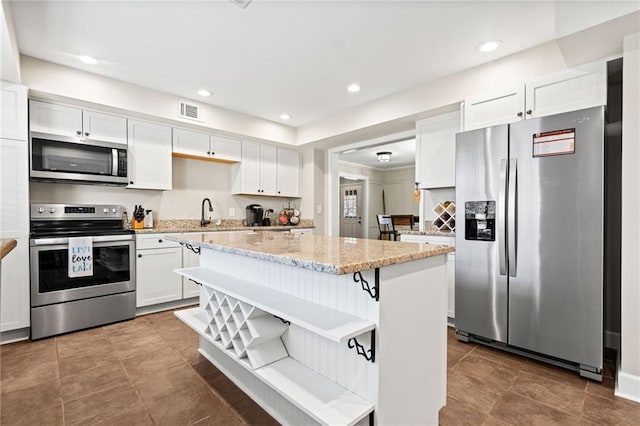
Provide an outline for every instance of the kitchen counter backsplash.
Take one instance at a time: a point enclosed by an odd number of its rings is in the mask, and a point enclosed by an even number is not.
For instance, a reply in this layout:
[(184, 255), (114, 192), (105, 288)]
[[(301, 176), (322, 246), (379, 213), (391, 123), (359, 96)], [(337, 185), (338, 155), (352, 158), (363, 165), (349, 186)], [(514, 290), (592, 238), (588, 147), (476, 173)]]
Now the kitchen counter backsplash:
[(295, 226), (285, 226), (277, 225), (275, 220), (271, 220), (272, 226), (256, 226), (252, 227), (243, 225), (241, 219), (222, 219), (221, 223), (218, 227), (213, 223), (201, 227), (199, 219), (160, 219), (154, 221), (154, 228), (135, 229), (135, 233), (170, 233), (193, 232), (206, 232), (227, 231), (250, 230), (269, 230), (305, 228), (315, 228), (313, 219), (301, 219), (301, 222)]

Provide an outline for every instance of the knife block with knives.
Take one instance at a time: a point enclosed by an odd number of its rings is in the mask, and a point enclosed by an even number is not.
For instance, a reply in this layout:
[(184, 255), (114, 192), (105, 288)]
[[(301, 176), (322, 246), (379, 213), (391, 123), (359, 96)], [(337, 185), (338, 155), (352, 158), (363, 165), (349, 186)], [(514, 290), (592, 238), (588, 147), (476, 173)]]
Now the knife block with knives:
[(133, 218), (132, 223), (133, 229), (143, 229), (144, 225), (145, 211), (142, 205), (136, 205), (133, 212)]

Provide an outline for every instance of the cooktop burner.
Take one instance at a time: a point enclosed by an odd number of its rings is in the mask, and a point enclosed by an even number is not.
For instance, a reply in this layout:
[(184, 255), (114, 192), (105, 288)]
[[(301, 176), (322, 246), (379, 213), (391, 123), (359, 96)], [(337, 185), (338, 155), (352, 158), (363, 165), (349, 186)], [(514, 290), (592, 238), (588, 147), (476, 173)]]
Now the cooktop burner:
[(133, 230), (123, 228), (124, 207), (116, 205), (56, 204), (31, 204), (31, 238), (72, 237), (134, 234)]

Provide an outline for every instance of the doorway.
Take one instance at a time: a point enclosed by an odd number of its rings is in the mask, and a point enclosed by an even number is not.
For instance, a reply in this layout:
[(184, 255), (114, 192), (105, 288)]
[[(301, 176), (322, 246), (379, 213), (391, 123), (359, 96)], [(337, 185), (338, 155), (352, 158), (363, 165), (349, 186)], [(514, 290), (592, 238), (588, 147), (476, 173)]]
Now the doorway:
[(342, 178), (340, 186), (340, 237), (363, 238), (364, 232), (363, 216), (364, 180), (349, 180)]

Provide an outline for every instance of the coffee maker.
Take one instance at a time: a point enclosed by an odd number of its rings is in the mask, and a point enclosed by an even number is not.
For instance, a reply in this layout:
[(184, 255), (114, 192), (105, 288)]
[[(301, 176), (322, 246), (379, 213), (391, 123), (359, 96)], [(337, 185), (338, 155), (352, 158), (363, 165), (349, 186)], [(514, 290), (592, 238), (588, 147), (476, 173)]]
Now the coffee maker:
[(246, 206), (246, 226), (263, 226), (263, 220), (264, 210), (262, 206), (258, 204), (251, 204)]

